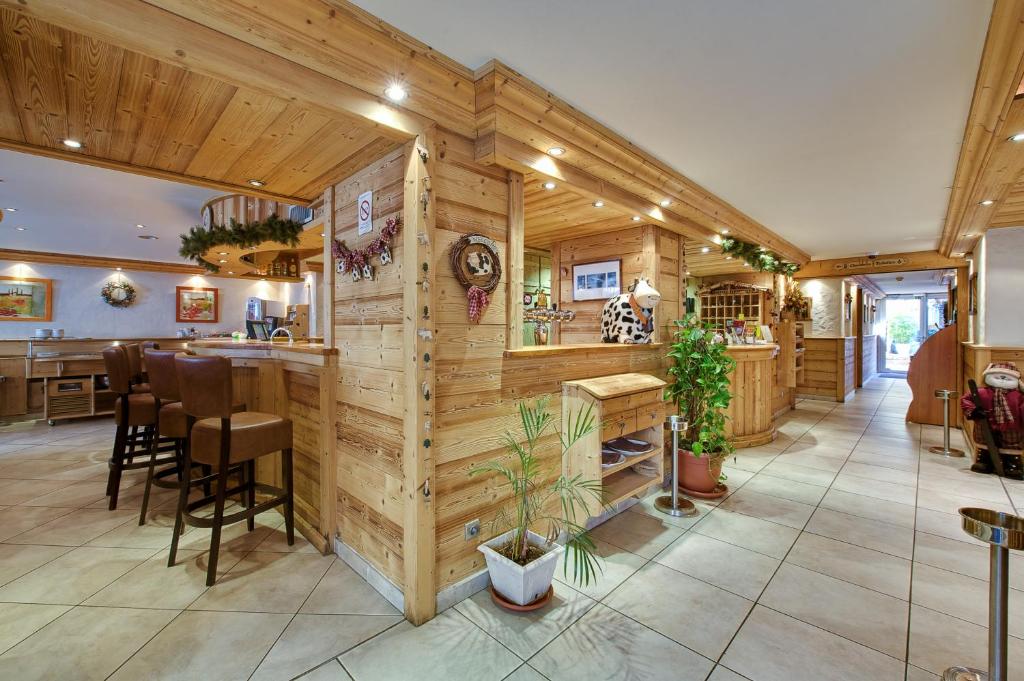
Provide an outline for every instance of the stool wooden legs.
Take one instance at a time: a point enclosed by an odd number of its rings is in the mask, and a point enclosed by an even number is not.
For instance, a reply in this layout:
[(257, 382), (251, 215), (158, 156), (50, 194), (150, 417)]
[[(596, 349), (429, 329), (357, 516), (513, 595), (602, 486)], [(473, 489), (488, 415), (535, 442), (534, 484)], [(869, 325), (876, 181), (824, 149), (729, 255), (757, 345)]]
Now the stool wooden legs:
[(287, 540), (288, 545), (294, 545), (294, 510), (293, 487), (292, 448), (282, 450), (282, 474), (284, 485), (285, 495), (284, 510)]
[(214, 505), (213, 523), (211, 533), (211, 538), (206, 585), (211, 586), (216, 582), (216, 573), (219, 554), (221, 532), (223, 524), (224, 510), (228, 487), (229, 465), (221, 465), (218, 470), (217, 487)]
[(116, 510), (118, 495), (126, 449), (128, 437), (128, 426), (124, 425), (122, 426), (117, 426), (113, 448), (109, 465), (110, 471), (108, 475), (107, 494), (109, 498), (108, 510)]
[[(246, 497), (247, 501), (246, 504), (248, 508), (254, 508), (256, 500), (256, 475), (255, 460), (249, 460), (245, 467), (245, 482), (248, 487)], [(255, 530), (255, 516), (250, 516), (246, 518), (247, 526), (247, 530), (251, 532)]]

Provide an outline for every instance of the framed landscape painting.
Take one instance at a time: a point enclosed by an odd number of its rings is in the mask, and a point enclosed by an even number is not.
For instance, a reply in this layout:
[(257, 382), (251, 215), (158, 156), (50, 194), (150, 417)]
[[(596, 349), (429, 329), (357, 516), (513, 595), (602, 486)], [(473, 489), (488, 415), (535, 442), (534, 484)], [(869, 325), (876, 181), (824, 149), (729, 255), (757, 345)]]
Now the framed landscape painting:
[(573, 301), (604, 300), (619, 295), (621, 291), (621, 260), (611, 260), (602, 262), (573, 265)]
[(219, 319), (219, 290), (215, 288), (200, 288), (177, 286), (176, 291), (176, 323), (216, 323)]
[(40, 322), (52, 320), (52, 279), (20, 278), (0, 276), (0, 321), (17, 321)]

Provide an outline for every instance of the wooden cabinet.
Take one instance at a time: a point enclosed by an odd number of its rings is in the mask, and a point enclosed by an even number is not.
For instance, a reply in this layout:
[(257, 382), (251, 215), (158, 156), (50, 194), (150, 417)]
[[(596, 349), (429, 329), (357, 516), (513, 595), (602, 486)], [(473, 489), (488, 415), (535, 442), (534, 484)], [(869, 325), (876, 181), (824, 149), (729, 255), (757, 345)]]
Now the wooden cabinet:
[(22, 357), (0, 357), (0, 417), (20, 415), (27, 413), (27, 398), (26, 359)]
[[(562, 383), (562, 413), (563, 435), (568, 433), (570, 415), (574, 420), (580, 410), (590, 408), (595, 420), (595, 429), (569, 449), (563, 465), (567, 476), (581, 475), (584, 480), (601, 480), (603, 487), (603, 504), (610, 507), (629, 498), (643, 496), (651, 489), (662, 484), (664, 476), (664, 444), (663, 427), (665, 412), (663, 393), (666, 382), (651, 375), (630, 373)], [(649, 453), (626, 457), (623, 462), (604, 468), (601, 464), (602, 443), (624, 436), (628, 436), (651, 443), (654, 447)], [(604, 509), (595, 500), (588, 509), (591, 516), (599, 515)]]

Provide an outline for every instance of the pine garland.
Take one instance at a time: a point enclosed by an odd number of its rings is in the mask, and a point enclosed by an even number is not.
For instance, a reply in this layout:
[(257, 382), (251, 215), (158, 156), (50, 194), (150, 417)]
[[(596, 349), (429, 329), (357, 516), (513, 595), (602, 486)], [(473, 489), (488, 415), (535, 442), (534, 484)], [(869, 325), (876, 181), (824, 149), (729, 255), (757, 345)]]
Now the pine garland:
[(297, 246), (304, 227), (301, 223), (289, 219), (281, 220), (276, 213), (264, 220), (246, 223), (240, 223), (232, 217), (228, 225), (213, 225), (208, 229), (199, 225), (192, 227), (187, 234), (181, 234), (180, 255), (201, 265), (211, 272), (219, 272), (219, 266), (203, 259), (202, 255), (217, 246), (251, 247), (269, 241), (282, 243), (290, 247)]
[(726, 238), (721, 242), (722, 253), (744, 259), (752, 268), (758, 271), (780, 274), (791, 276), (801, 268), (798, 264), (785, 261), (780, 255), (753, 244), (732, 238)]

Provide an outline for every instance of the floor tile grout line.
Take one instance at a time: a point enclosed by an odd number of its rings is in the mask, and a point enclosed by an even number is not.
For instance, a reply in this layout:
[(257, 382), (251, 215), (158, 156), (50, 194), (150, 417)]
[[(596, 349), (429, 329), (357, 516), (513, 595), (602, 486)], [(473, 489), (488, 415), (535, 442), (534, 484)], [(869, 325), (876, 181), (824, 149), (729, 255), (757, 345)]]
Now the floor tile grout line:
[[(76, 606), (67, 606), (60, 604), (54, 607), (68, 607), (65, 611), (51, 620), (41, 625), (30, 633), (4, 649), (0, 650), (0, 657), (7, 654), (10, 651), (42, 630), (63, 617), (73, 610), (74, 610)], [(54, 604), (46, 604), (49, 605), (54, 606)]]

